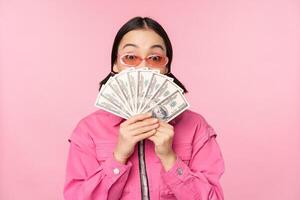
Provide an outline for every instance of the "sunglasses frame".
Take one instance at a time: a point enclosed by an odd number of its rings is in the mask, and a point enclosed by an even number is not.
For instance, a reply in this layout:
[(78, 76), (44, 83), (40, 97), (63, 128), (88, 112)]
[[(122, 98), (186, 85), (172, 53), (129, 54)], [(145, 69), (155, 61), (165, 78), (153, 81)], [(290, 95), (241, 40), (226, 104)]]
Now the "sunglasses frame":
[[(132, 53), (125, 53), (123, 54), (118, 54), (118, 58), (120, 61), (120, 63), (126, 66), (131, 67), (135, 67), (139, 65), (145, 60), (146, 64), (150, 66), (150, 67), (159, 68), (165, 67), (168, 63), (169, 61), (168, 57), (162, 54), (154, 53), (156, 54), (151, 54), (144, 58), (143, 58), (140, 56), (138, 56)], [(154, 56), (152, 55), (157, 55), (162, 57), (167, 60), (166, 61), (164, 65), (160, 66), (154, 66), (150, 64), (149, 65), (149, 61), (148, 63), (147, 60), (150, 56)], [(124, 63), (125, 62), (121, 59), (124, 57), (129, 55), (133, 55), (139, 58), (140, 58), (141, 62), (140, 62), (136, 65), (131, 65)]]

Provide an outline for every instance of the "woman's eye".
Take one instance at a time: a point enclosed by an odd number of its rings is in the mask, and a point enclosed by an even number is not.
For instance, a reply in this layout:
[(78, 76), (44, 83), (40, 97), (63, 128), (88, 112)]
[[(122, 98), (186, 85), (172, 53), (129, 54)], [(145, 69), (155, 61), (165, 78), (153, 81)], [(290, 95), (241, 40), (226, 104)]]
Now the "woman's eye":
[(160, 57), (162, 56), (154, 55), (149, 57), (151, 58), (150, 59), (153, 61), (159, 62), (162, 58)]
[(128, 60), (132, 60), (136, 59), (136, 56), (134, 55), (127, 55), (126, 58)]

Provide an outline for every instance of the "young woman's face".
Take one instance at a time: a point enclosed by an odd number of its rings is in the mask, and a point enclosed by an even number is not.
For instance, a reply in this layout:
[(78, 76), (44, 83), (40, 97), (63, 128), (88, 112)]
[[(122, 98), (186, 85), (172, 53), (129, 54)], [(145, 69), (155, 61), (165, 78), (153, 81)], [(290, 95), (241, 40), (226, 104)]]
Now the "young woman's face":
[[(113, 67), (114, 72), (119, 72), (130, 67), (120, 60), (121, 55), (132, 55), (137, 56), (141, 58), (145, 58), (158, 55), (166, 56), (166, 48), (163, 40), (157, 33), (150, 29), (141, 29), (135, 30), (129, 32), (124, 35), (119, 45), (118, 50), (119, 55)], [(156, 69), (160, 70), (160, 73), (164, 74), (168, 72), (166, 65), (158, 67), (149, 66), (145, 59), (138, 65), (134, 67), (136, 68), (147, 67), (151, 69)]]

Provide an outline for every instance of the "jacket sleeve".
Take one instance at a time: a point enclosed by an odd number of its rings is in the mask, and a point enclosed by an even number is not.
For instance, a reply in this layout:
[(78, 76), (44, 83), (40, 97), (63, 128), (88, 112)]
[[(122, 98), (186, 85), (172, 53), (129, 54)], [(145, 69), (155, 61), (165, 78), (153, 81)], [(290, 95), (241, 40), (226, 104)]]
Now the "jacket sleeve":
[(224, 198), (223, 192), (219, 181), (221, 176), (224, 172), (224, 162), (222, 154), (218, 144), (216, 140), (216, 134), (212, 127), (204, 121), (204, 123), (202, 123), (201, 127), (198, 125), (194, 139), (193, 144), (193, 150), (191, 158), (189, 165), (182, 161), (178, 155), (175, 163), (170, 170), (167, 171), (161, 170), (163, 180), (169, 187), (173, 192), (177, 199), (182, 200), (186, 199), (195, 200), (203, 199), (210, 200), (223, 200)]
[(126, 165), (116, 161), (113, 155), (100, 164), (96, 157), (95, 147), (93, 142), (88, 133), (88, 129), (80, 124), (78, 124), (69, 140), (70, 144), (67, 161), (65, 182), (63, 192), (65, 200), (92, 200), (96, 199), (103, 200), (109, 199), (110, 200), (116, 200), (120, 198), (128, 177), (132, 164), (129, 160)]

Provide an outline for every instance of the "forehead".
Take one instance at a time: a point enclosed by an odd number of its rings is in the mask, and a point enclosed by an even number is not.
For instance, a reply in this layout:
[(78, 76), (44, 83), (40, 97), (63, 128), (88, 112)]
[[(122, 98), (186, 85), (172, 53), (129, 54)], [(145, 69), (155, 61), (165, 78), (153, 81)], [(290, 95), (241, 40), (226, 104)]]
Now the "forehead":
[(163, 40), (161, 36), (159, 35), (154, 31), (150, 29), (141, 29), (137, 30), (134, 30), (130, 31), (124, 35), (121, 41), (119, 46), (119, 50), (122, 50), (125, 45), (128, 44), (133, 44), (137, 46), (138, 47), (135, 47), (129, 46), (125, 48), (134, 48), (149, 49), (154, 45), (161, 45), (165, 50), (165, 45)]

